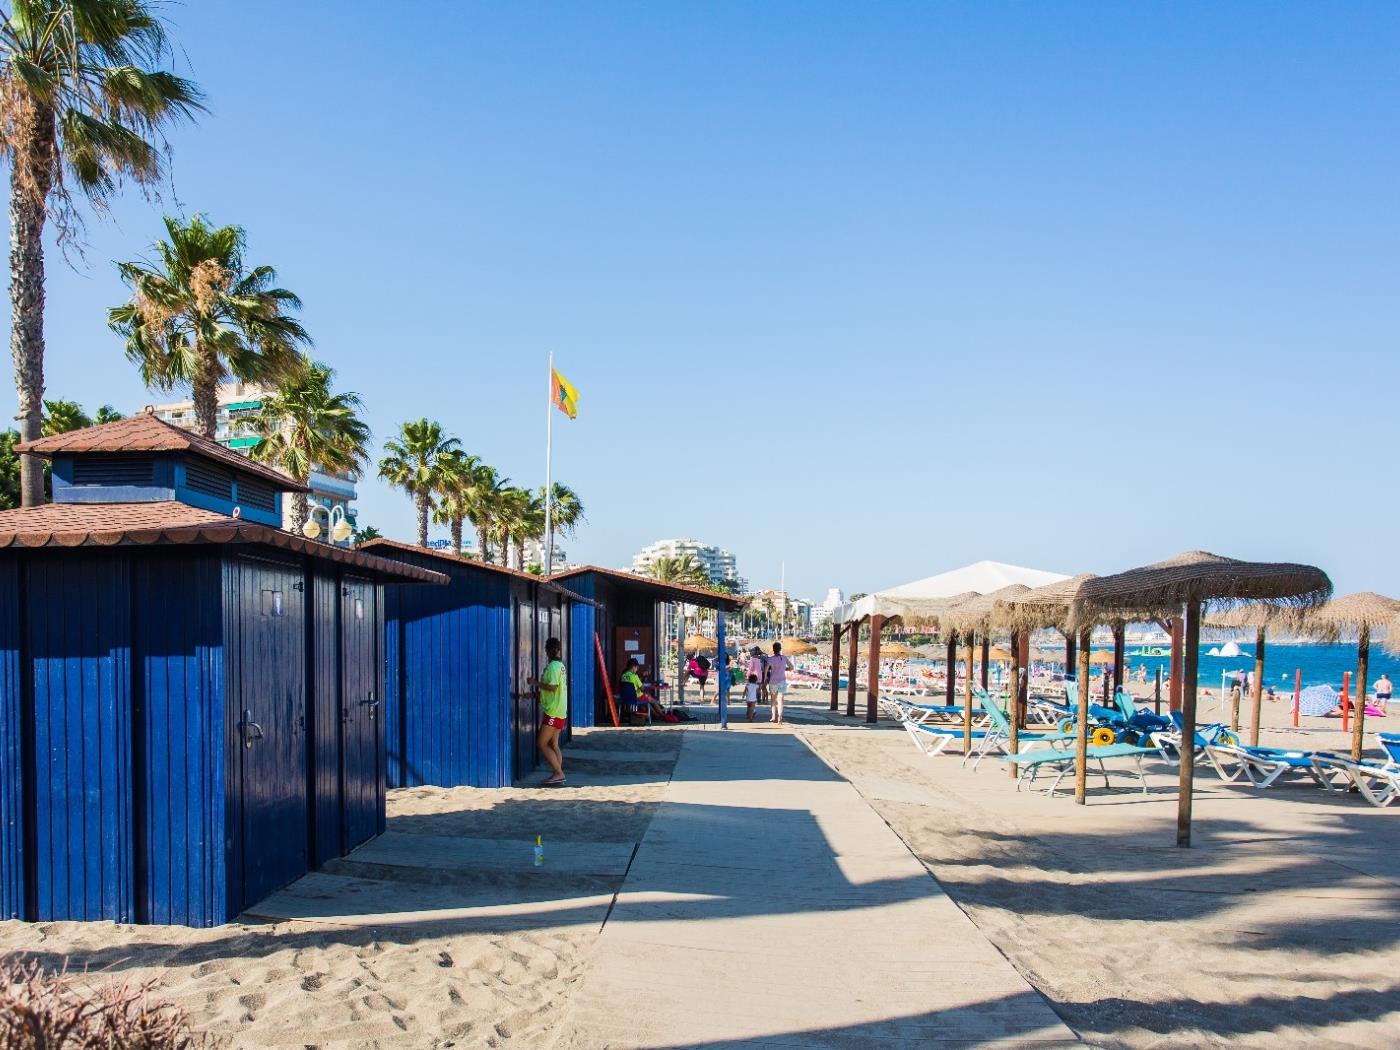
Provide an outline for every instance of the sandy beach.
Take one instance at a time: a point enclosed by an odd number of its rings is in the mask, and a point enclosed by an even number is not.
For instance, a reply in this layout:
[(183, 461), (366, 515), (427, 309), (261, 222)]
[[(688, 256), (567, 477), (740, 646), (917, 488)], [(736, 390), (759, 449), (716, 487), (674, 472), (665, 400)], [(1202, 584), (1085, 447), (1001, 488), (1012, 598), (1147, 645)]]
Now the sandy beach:
[[(310, 1047), (333, 1050), (416, 1047), (551, 1046), (560, 1006), (579, 979), (584, 958), (669, 777), (681, 740), (678, 732), (657, 729), (649, 732), (601, 731), (581, 735), (567, 753), (571, 770), (567, 793), (528, 785), (503, 790), (416, 788), (389, 792), (388, 834), (346, 860), (335, 862), (254, 910), (302, 914), (294, 920), (248, 916), (245, 922), (207, 930), (100, 923), (0, 923), (0, 952), (29, 954), (95, 981), (156, 978), (159, 996), (182, 1006), (217, 1045), (237, 1048)], [(418, 841), (440, 859), (423, 866), (397, 863)], [(446, 862), (453, 839), (474, 844), (458, 868)], [(546, 866), (533, 868), (534, 836), (545, 839)], [(587, 846), (589, 864), (568, 863)]]

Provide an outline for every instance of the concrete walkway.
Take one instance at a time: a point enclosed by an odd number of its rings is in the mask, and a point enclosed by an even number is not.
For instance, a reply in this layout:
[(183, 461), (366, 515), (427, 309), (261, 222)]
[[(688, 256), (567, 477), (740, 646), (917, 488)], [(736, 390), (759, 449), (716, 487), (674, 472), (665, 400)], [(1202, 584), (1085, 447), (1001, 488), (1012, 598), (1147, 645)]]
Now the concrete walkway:
[(569, 1009), (566, 1043), (577, 1048), (1064, 1046), (1078, 1042), (1041, 997), (986, 940), (858, 793), (785, 729), (741, 726), (729, 731), (688, 731), (673, 779), (638, 851)]

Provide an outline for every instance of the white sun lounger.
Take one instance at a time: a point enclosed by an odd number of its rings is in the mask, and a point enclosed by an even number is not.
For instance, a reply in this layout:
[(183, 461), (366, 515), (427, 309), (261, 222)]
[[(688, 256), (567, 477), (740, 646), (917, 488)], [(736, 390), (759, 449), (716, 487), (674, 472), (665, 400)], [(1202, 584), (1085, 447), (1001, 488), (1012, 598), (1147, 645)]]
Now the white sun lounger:
[[(964, 731), (960, 728), (931, 726), (923, 723), (907, 720), (902, 723), (917, 748), (927, 757), (932, 757), (941, 753), (953, 741), (962, 741)], [(981, 731), (973, 731), (971, 735), (974, 741), (980, 740), (985, 734)]]
[(1291, 772), (1304, 773), (1321, 786), (1328, 786), (1313, 764), (1311, 752), (1226, 745), (1221, 743), (1209, 743), (1204, 749), (1207, 760), (1223, 781), (1232, 782), (1242, 777), (1255, 787), (1264, 788), (1270, 787), (1284, 775)]
[(1324, 753), (1313, 754), (1311, 761), (1320, 783), (1332, 790), (1346, 792), (1354, 788), (1373, 805), (1383, 809), (1400, 797), (1400, 769), (1366, 762), (1358, 762), (1347, 756)]

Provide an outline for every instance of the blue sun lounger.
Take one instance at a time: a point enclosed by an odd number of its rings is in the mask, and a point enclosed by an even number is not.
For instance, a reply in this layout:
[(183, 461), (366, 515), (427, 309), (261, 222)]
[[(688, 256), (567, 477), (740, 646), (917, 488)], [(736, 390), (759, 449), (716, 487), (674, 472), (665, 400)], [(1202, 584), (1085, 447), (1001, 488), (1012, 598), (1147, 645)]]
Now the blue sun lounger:
[[(1056, 775), (1045, 794), (1052, 797), (1063, 778), (1074, 770), (1076, 756), (1073, 750), (1046, 749), (999, 756), (1001, 761), (1015, 764), (1018, 768), (1017, 787), (1018, 792), (1024, 780), (1033, 785), (1042, 767)], [(1148, 788), (1141, 762), (1143, 755), (1158, 755), (1157, 749), (1126, 744), (1117, 744), (1087, 748), (1087, 761), (1098, 763), (1099, 773), (1104, 777), (1105, 787), (1109, 787), (1109, 773), (1122, 772), (1138, 776), (1143, 794), (1147, 794)], [(1134, 761), (1134, 768), (1125, 770), (1109, 770), (1104, 763), (1110, 759), (1131, 757)]]
[[(980, 702), (991, 722), (991, 728), (987, 730), (977, 749), (972, 769), (976, 770), (982, 759), (993, 750), (1007, 751), (1010, 739), (1010, 720), (999, 704), (983, 690), (975, 689), (973, 694)], [(1018, 734), (1018, 745), (1032, 746), (1039, 744), (1054, 746), (1068, 745), (1077, 739), (1076, 734), (1057, 731), (1020, 730)], [(969, 756), (963, 756), (965, 764)]]

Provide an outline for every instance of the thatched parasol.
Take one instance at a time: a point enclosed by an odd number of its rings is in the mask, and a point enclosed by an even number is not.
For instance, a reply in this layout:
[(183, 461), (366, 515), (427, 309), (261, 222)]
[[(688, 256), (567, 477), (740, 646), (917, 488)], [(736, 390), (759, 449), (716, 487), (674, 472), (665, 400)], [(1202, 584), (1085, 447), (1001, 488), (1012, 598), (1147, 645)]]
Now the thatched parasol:
[(945, 658), (944, 647), (930, 643), (914, 647), (914, 653), (922, 658), (932, 660), (942, 660)]
[(914, 654), (914, 650), (900, 642), (896, 641), (892, 641), (881, 644), (879, 652), (881, 657), (906, 657)]
[(1358, 656), (1356, 677), (1352, 752), (1354, 760), (1361, 761), (1364, 742), (1364, 725), (1371, 632), (1373, 628), (1389, 625), (1400, 615), (1400, 601), (1372, 592), (1358, 592), (1331, 601), (1307, 613), (1304, 618), (1304, 630), (1323, 640), (1336, 641), (1344, 634), (1356, 631)]
[(715, 639), (699, 635), (692, 635), (684, 638), (683, 647), (688, 652), (695, 652), (699, 651), (710, 652), (718, 651)]
[(818, 651), (816, 646), (809, 642), (795, 637), (786, 637), (779, 640), (784, 655), (809, 655)]
[(1279, 608), (1306, 609), (1319, 604), (1331, 596), (1331, 580), (1317, 567), (1293, 563), (1251, 563), (1194, 550), (1155, 564), (1086, 582), (1070, 611), (1070, 625), (1089, 625), (1107, 619), (1176, 617), (1185, 606), (1182, 672), (1183, 718), (1177, 841), (1178, 846), (1189, 847), (1194, 766), (1189, 754), (1195, 734), (1199, 645), (1202, 609), (1207, 606), (1218, 609), (1251, 602), (1267, 603)]
[(1111, 666), (1115, 664), (1115, 658), (1113, 652), (1109, 650), (1092, 650), (1090, 656), (1090, 664), (1096, 666)]
[[(1252, 602), (1208, 614), (1203, 619), (1203, 626), (1214, 629), (1233, 631), (1251, 628), (1255, 629), (1255, 666), (1251, 689), (1251, 725), (1250, 746), (1258, 746), (1261, 720), (1265, 653), (1268, 630), (1297, 631), (1301, 626), (1303, 614), (1298, 609), (1282, 608), (1266, 603)], [(1239, 731), (1238, 704), (1232, 704), (1231, 729)]]
[(988, 653), (988, 658), (991, 662), (1004, 663), (1008, 663), (1012, 661), (1013, 655), (1011, 651), (1001, 646), (992, 646)]

